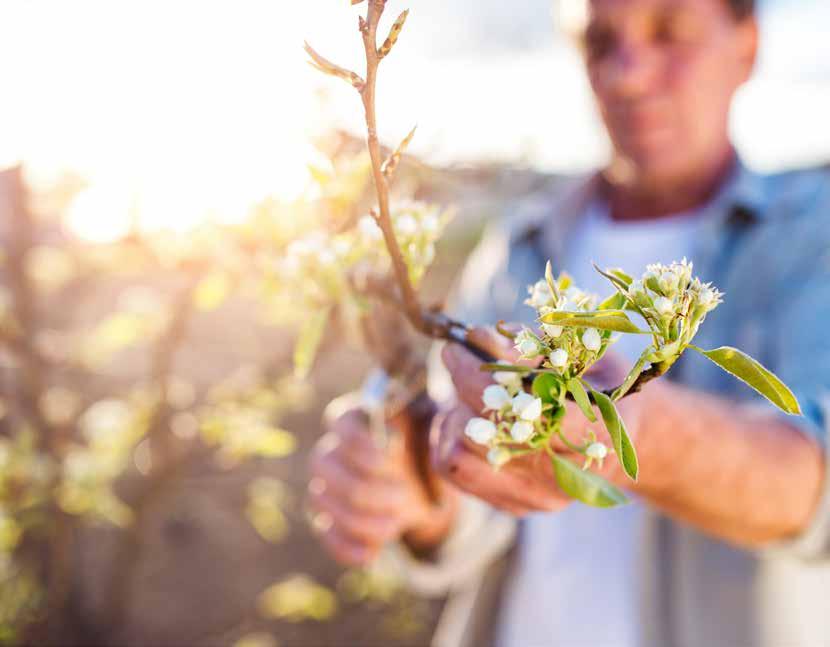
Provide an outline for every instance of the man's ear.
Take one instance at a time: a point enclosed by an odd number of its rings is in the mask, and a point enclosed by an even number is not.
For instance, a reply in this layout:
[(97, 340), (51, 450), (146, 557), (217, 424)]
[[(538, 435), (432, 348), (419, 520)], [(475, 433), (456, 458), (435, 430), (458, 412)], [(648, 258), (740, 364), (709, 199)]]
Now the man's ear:
[(743, 83), (749, 80), (752, 75), (757, 59), (759, 43), (759, 25), (756, 17), (751, 16), (741, 20), (737, 28), (736, 39), (736, 46), (738, 49), (738, 57), (741, 65), (740, 76), (740, 82)]

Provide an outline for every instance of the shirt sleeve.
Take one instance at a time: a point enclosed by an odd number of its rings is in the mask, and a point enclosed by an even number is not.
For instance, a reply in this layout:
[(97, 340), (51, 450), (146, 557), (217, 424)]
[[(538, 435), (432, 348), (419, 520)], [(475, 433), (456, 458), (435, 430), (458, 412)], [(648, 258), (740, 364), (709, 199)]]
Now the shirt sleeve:
[[(786, 323), (780, 323), (778, 335), (779, 361), (776, 373), (791, 389), (799, 401), (804, 417), (792, 416), (779, 412), (784, 419), (818, 444), (824, 452), (826, 467), (830, 462), (830, 340), (824, 323), (830, 320), (830, 245), (824, 253), (813, 259), (814, 270), (810, 278), (801, 277), (801, 286), (786, 308)], [(797, 536), (770, 546), (768, 550), (773, 553), (810, 561), (830, 559), (830, 476), (825, 466), (821, 496), (809, 526)], [(790, 285), (798, 285), (796, 276)]]

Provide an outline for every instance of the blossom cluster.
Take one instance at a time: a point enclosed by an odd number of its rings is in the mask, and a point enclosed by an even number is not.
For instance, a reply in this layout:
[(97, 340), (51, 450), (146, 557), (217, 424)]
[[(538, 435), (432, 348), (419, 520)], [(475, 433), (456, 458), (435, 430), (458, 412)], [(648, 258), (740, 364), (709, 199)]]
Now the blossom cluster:
[(628, 300), (642, 314), (653, 330), (657, 331), (666, 343), (678, 342), (682, 344), (688, 344), (697, 332), (707, 313), (713, 310), (722, 302), (723, 294), (713, 287), (711, 283), (703, 283), (697, 278), (692, 276), (693, 264), (684, 258), (679, 262), (674, 262), (669, 265), (657, 264), (648, 265), (646, 271), (639, 280), (630, 281), (625, 294)]
[[(451, 218), (451, 214), (436, 205), (410, 200), (401, 200), (393, 207), (390, 215), (396, 238), (408, 268), (412, 282), (417, 284), (435, 259), (435, 245)], [(366, 258), (376, 265), (387, 263), (388, 256), (383, 245), (383, 237), (381, 229), (373, 216), (366, 214), (358, 221), (357, 228), (360, 246)]]
[[(567, 378), (580, 374), (603, 355), (609, 343), (613, 341), (610, 332), (589, 327), (581, 328), (542, 323), (538, 334), (526, 327), (515, 337), (515, 347), (522, 359), (536, 359), (542, 356), (541, 368), (550, 368)], [(557, 286), (546, 280), (541, 280), (528, 287), (529, 297), (524, 303), (536, 309), (539, 317), (554, 312), (589, 312), (595, 310), (598, 298), (571, 285), (569, 277), (563, 275)]]
[[(359, 270), (363, 272), (380, 273), (387, 271), (389, 263), (381, 229), (373, 215), (367, 214), (358, 219), (353, 228), (337, 233), (319, 229), (293, 241), (286, 246), (284, 255), (277, 262), (275, 269), (278, 285), (290, 286), (299, 293), (300, 300), (310, 305), (320, 305), (340, 300), (347, 291), (346, 277), (350, 271)], [(451, 218), (451, 214), (427, 203), (404, 200), (393, 206), (391, 217), (394, 231), (413, 283), (418, 283), (434, 260), (436, 243)]]
[(494, 377), (497, 383), (487, 386), (482, 395), (482, 400), (487, 417), (475, 417), (468, 421), (464, 433), (476, 443), (490, 447), (486, 458), (495, 467), (500, 467), (510, 460), (512, 454), (506, 445), (527, 443), (542, 429), (541, 425), (544, 408), (542, 399), (523, 391), (521, 377), (518, 373), (506, 372), (495, 372)]

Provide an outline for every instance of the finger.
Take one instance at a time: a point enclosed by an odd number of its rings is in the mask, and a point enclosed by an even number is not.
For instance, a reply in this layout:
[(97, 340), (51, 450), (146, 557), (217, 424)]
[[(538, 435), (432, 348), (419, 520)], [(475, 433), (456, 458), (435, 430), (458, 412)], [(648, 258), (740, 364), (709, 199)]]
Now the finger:
[(332, 523), (326, 529), (319, 532), (320, 539), (325, 549), (341, 564), (347, 566), (356, 566), (368, 564), (377, 556), (377, 549), (366, 545), (351, 537)]
[(518, 466), (512, 469), (510, 463), (497, 471), (482, 456), (481, 448), (470, 449), (466, 444), (462, 425), (469, 416), (466, 408), (458, 407), (443, 416), (433, 441), (435, 468), (459, 488), (499, 507), (513, 506), (535, 510), (559, 510), (569, 501), (559, 490), (551, 476), (544, 477), (547, 461), (528, 462), (531, 468)]
[(327, 492), (317, 494), (312, 493), (309, 500), (312, 508), (318, 512), (324, 512), (330, 514), (334, 524), (350, 537), (366, 545), (375, 545), (379, 546), (395, 538), (400, 528), (400, 522), (397, 516), (374, 515), (353, 507)]
[[(519, 353), (516, 349), (512, 340), (499, 333), (494, 327), (476, 327), (467, 332), (467, 339), (477, 346), (481, 347), (498, 359), (506, 361), (512, 364), (517, 364), (532, 367), (538, 366), (543, 361), (541, 357), (530, 359), (521, 359)], [(501, 328), (517, 332), (521, 330), (522, 326), (515, 324), (505, 324)]]
[(497, 506), (513, 506), (533, 511), (558, 511), (564, 508), (570, 501), (558, 488), (552, 479), (544, 478), (540, 479), (538, 473), (528, 475), (516, 466), (506, 465), (496, 470), (479, 456), (469, 453), (466, 448), (452, 454), (447, 466), (447, 478), (458, 487)]
[(389, 446), (382, 448), (377, 446), (367, 426), (360, 421), (345, 422), (337, 428), (339, 442), (338, 451), (354, 471), (369, 477), (399, 478), (403, 475), (398, 473), (398, 463), (395, 459), (400, 447), (393, 433)]
[(403, 483), (379, 478), (367, 479), (333, 456), (326, 455), (313, 458), (312, 469), (312, 479), (309, 485), (310, 490), (326, 491), (346, 502), (353, 508), (376, 514), (389, 514), (396, 513), (405, 505), (406, 495)]
[[(519, 361), (519, 352), (515, 349), (512, 341), (491, 327), (477, 327), (467, 331), (467, 340), (476, 346), (484, 350), (498, 359), (502, 359), (511, 363), (515, 363)], [(509, 329), (509, 326), (504, 326)]]

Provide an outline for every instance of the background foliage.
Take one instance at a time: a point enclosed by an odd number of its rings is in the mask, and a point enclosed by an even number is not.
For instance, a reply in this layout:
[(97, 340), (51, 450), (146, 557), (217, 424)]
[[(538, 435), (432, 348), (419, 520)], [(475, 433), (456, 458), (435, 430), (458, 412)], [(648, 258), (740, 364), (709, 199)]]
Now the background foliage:
[[(317, 169), (319, 188), (291, 204), (266, 200), (237, 225), (205, 225), (186, 235), (133, 233), (111, 244), (90, 244), (67, 233), (61, 217), (80, 185), (67, 177), (40, 194), (29, 193), (19, 167), (2, 173), (2, 324), (0, 453), (0, 639), (7, 643), (67, 641), (67, 635), (89, 644), (228, 644), (263, 645), (354, 644), (381, 637), (385, 644), (421, 644), (429, 634), (438, 607), (402, 591), (394, 571), (382, 563), (370, 571), (343, 571), (325, 556), (309, 533), (303, 510), (306, 452), (320, 434), (319, 411), (329, 399), (357, 385), (367, 367), (364, 355), (348, 345), (336, 316), (327, 326), (316, 370), (305, 382), (293, 376), (292, 346), (310, 311), (276, 270), (288, 246), (314, 223), (339, 221), (364, 213), (368, 179), (358, 143), (336, 132), (318, 143), (335, 168), (353, 171), (334, 175)], [(448, 194), (459, 198), (460, 215), (445, 239), (423, 290), (434, 299), (443, 296), (482, 222), (515, 193), (526, 191), (545, 179), (533, 173), (497, 168), (435, 169), (407, 159), (400, 180), (415, 197), (446, 202)]]

